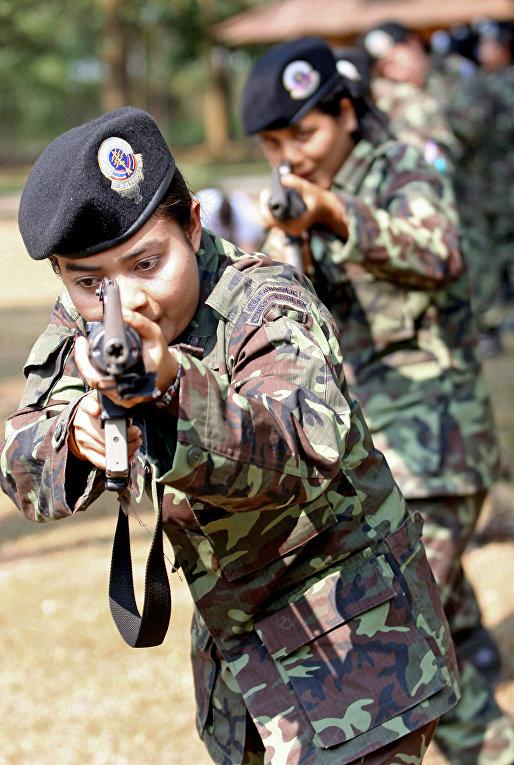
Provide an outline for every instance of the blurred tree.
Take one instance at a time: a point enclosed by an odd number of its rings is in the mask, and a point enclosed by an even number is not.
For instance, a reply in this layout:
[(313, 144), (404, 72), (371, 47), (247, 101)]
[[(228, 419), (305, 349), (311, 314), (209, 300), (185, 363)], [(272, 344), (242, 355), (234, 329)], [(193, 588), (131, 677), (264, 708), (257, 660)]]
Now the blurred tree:
[[(101, 66), (94, 53), (100, 26), (100, 19), (97, 14), (91, 13), (91, 2), (87, 0), (73, 0), (73, 5), (52, 0), (0, 0), (0, 149), (0, 159), (11, 161), (32, 155), (64, 126), (79, 122), (95, 111), (102, 75)], [(67, 14), (66, 7), (73, 10)]]
[[(209, 25), (239, 11), (258, 4), (258, 0), (111, 0), (0, 0), (0, 162), (11, 164), (31, 159), (55, 135), (106, 110), (129, 103), (151, 111), (174, 145), (190, 145), (204, 139), (203, 116), (203, 96), (209, 82), (211, 58), (207, 41)], [(217, 80), (225, 85), (228, 56), (223, 56)], [(222, 118), (219, 112), (215, 122)]]

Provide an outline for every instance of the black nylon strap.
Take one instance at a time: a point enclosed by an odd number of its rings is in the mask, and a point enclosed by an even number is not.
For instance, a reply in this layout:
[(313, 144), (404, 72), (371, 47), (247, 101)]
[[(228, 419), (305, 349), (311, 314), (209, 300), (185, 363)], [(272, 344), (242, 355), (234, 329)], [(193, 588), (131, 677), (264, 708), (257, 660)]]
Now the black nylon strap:
[(109, 599), (111, 613), (117, 628), (125, 642), (132, 647), (148, 647), (160, 645), (163, 641), (168, 628), (171, 611), (171, 591), (165, 565), (163, 546), (162, 501), (162, 494), (160, 494), (158, 512), (153, 539), (146, 566), (143, 614), (140, 616), (135, 597), (133, 579), (128, 515), (120, 507), (112, 551), (109, 590)]

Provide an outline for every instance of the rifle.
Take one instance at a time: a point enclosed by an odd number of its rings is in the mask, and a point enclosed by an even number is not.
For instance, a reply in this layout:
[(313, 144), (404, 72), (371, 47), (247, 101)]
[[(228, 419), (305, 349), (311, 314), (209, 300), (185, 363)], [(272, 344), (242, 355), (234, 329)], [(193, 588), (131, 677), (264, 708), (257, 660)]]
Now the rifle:
[[(121, 398), (130, 399), (135, 397), (152, 395), (155, 381), (155, 373), (146, 373), (142, 359), (142, 344), (140, 336), (134, 329), (123, 322), (119, 287), (115, 281), (104, 278), (97, 293), (103, 307), (103, 320), (99, 322), (91, 322), (87, 324), (88, 335), (89, 357), (93, 365), (99, 372), (112, 378), (114, 387)], [(99, 391), (99, 399), (102, 410), (101, 419), (105, 432), (106, 456), (106, 489), (110, 491), (120, 491), (127, 485), (129, 473), (127, 441), (127, 427), (129, 419), (126, 408), (116, 405), (103, 393)]]
[[(296, 219), (305, 212), (306, 206), (298, 191), (283, 186), (281, 177), (291, 172), (291, 163), (284, 161), (272, 169), (272, 190), (268, 205), (271, 214), (278, 222), (290, 219)], [(294, 266), (299, 270), (303, 272), (302, 243), (302, 238), (285, 234), (285, 261)]]
[[(115, 624), (124, 640), (132, 647), (145, 647), (159, 645), (164, 639), (170, 619), (171, 597), (163, 552), (162, 491), (158, 491), (158, 513), (145, 576), (145, 591), (143, 611), (141, 616), (135, 599), (130, 546), (130, 537), (127, 512), (122, 507), (121, 499), (112, 553), (109, 587), (110, 608)], [(153, 395), (156, 373), (146, 373), (142, 357), (142, 342), (138, 333), (123, 322), (120, 294), (116, 281), (104, 278), (97, 293), (103, 307), (103, 321), (87, 323), (89, 355), (92, 364), (100, 373), (111, 378), (119, 396), (124, 399)], [(127, 486), (129, 474), (127, 438), (128, 415), (126, 408), (116, 405), (100, 390), (101, 418), (105, 432), (106, 456), (106, 490), (121, 492)]]

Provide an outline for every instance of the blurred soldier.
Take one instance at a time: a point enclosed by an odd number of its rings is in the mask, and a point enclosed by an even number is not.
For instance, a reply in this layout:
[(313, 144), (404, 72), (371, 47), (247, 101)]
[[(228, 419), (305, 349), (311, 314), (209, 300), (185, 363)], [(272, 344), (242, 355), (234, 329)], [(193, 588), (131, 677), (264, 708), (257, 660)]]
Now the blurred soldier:
[[(21, 198), (19, 225), (31, 258), (52, 260), (66, 285), (47, 327), (35, 345), (24, 368), (28, 378), (20, 408), (9, 421), (1, 455), (1, 486), (29, 518), (42, 521), (67, 517), (90, 506), (105, 487), (106, 454), (98, 397), (98, 390), (135, 419), (129, 431), (130, 497), (140, 498), (144, 488), (150, 493), (195, 601), (192, 654), (199, 731), (216, 765), (382, 765), (395, 762), (420, 763), (439, 716), (453, 706), (459, 694), (453, 645), (421, 539), (422, 517), (409, 513), (382, 454), (374, 448), (359, 406), (347, 393), (336, 323), (304, 278), (290, 267), (258, 254), (250, 255), (201, 228), (198, 202), (193, 200), (156, 123), (147, 113), (129, 107), (108, 113), (57, 138), (36, 161)], [(102, 317), (96, 291), (104, 279), (117, 280), (125, 321), (140, 335), (146, 372), (155, 374), (156, 391), (127, 401), (109, 377), (101, 377), (88, 358), (85, 323)]]
[[(469, 85), (475, 78), (476, 68), (470, 60), (456, 54), (456, 47), (450, 46), (446, 56), (430, 56), (418, 34), (395, 22), (390, 22), (372, 29), (364, 36), (363, 46), (374, 62), (372, 90), (378, 106), (388, 115), (392, 132), (399, 140), (418, 146), (429, 163), (448, 175), (454, 187), (461, 223), (462, 249), (470, 277), (472, 303), (480, 328), (480, 348), (483, 356), (492, 356), (501, 350), (499, 334), (498, 294), (500, 289), (500, 269), (492, 254), (493, 250), (488, 221), (483, 208), (480, 186), (476, 177), (476, 156), (469, 146), (470, 139), (476, 145), (484, 129), (484, 122), (470, 107), (470, 94)], [(467, 133), (466, 140), (462, 140), (459, 126), (464, 122)]]
[[(273, 166), (287, 159), (293, 170), (282, 182), (301, 194), (307, 209), (300, 217), (276, 223), (262, 202), (267, 224), (274, 227), (268, 249), (273, 256), (282, 257), (284, 234), (304, 238), (306, 268), (310, 268), (315, 287), (339, 324), (347, 376), (352, 392), (363, 405), (376, 447), (382, 449), (410, 505), (424, 515), (428, 553), (456, 639), (467, 630), (471, 603), (473, 629), (480, 620), (479, 607), (461, 566), (461, 557), (475, 527), (487, 491), (497, 472), (497, 453), (491, 414), (476, 348), (476, 328), (470, 308), (467, 280), (463, 274), (451, 188), (441, 175), (426, 164), (415, 148), (400, 144), (389, 137), (351, 70), (337, 64), (327, 44), (315, 38), (304, 38), (271, 48), (255, 65), (243, 90), (242, 117), (246, 134), (258, 134), (265, 156)], [(510, 764), (514, 759), (514, 731), (497, 706), (491, 688), (471, 663), (462, 661), (463, 697), (452, 712), (442, 717), (435, 736), (453, 763)]]
[[(462, 140), (470, 140), (469, 152), (474, 158), (473, 171), (491, 231), (495, 259), (501, 278), (502, 292), (498, 307), (499, 321), (503, 321), (509, 313), (511, 322), (514, 303), (514, 67), (514, 26), (510, 23), (489, 22), (479, 25), (478, 59), (481, 67), (475, 81), (470, 82), (463, 96), (464, 116), (458, 122), (455, 130), (462, 129)], [(465, 126), (467, 106), (474, 117), (473, 123), (478, 129), (470, 134), (470, 125)], [(451, 117), (462, 107), (456, 102), (450, 112)]]

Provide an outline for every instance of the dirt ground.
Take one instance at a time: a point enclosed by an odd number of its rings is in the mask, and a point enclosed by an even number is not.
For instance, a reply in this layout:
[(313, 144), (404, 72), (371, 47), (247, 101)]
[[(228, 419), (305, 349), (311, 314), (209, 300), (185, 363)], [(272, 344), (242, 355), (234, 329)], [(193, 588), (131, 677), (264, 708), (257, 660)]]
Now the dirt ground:
[[(207, 765), (210, 761), (196, 735), (194, 724), (194, 704), (188, 654), (191, 599), (180, 573), (170, 575), (174, 601), (172, 621), (165, 643), (160, 648), (132, 650), (124, 645), (112, 622), (108, 607), (107, 584), (116, 508), (112, 497), (101, 498), (87, 513), (56, 523), (41, 525), (26, 522), (4, 495), (0, 495), (0, 601), (2, 605), (2, 661), (0, 665), (0, 765)], [(504, 464), (504, 476), (494, 490), (491, 503), (481, 523), (481, 543), (468, 552), (465, 565), (479, 595), (486, 622), (501, 646), (505, 669), (496, 694), (502, 706), (514, 719), (514, 539), (508, 529), (514, 522), (514, 485), (510, 476), (514, 454), (514, 411), (512, 394), (514, 339), (508, 336), (505, 354), (488, 362), (485, 370), (493, 393)], [(13, 220), (0, 220), (0, 254), (3, 278), (0, 305), (1, 390), (0, 413), (2, 419), (15, 409), (22, 387), (20, 370), (32, 343), (46, 323), (59, 283), (45, 264), (31, 263), (23, 251)], [(132, 523), (136, 591), (140, 592), (153, 524), (151, 508), (143, 506)], [(442, 765), (445, 761), (432, 746), (425, 762), (429, 765)]]

